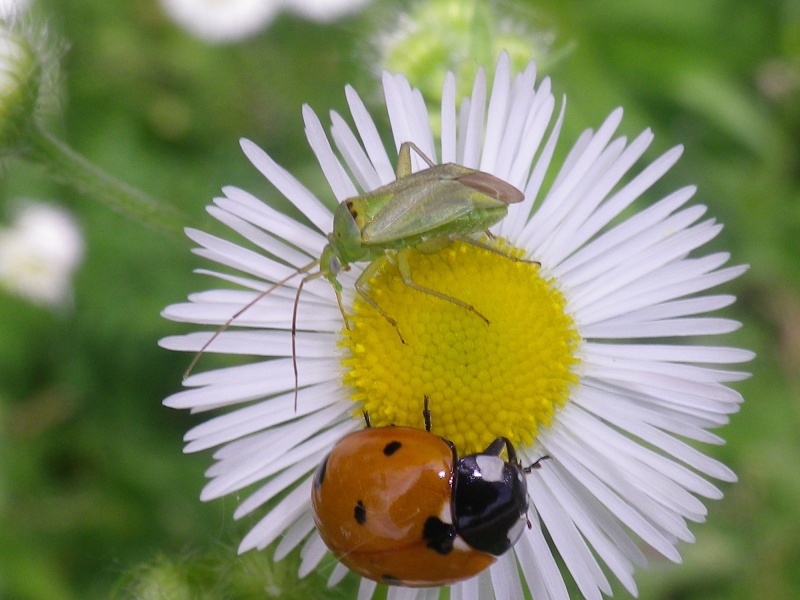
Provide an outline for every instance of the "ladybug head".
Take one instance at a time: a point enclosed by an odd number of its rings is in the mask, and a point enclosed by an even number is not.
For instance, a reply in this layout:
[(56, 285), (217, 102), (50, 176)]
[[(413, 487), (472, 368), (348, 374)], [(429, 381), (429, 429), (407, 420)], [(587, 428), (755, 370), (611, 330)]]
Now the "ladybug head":
[[(522, 534), (527, 523), (528, 499), (526, 473), (517, 460), (513, 448), (505, 438), (498, 438), (484, 453), (469, 455), (458, 460), (455, 470), (453, 490), (453, 517), (456, 530), (466, 543), (476, 550), (499, 556), (515, 544)], [(499, 455), (504, 446), (508, 449), (509, 461), (503, 460)]]

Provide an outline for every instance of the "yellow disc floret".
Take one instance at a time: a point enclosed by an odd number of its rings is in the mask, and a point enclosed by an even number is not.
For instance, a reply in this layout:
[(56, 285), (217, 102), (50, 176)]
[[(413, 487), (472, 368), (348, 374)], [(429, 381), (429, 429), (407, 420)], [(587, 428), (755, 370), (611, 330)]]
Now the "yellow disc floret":
[(572, 319), (566, 312), (566, 301), (552, 280), (541, 277), (539, 264), (513, 259), (519, 252), (501, 243), (501, 252), (494, 252), (469, 243), (455, 242), (439, 252), (428, 254), (403, 249), (413, 282), (472, 306), (479, 314), (405, 284), (393, 256), (385, 258), (368, 286), (368, 295), (398, 324), (399, 332), (384, 317), (357, 294), (352, 310), (351, 329), (343, 331), (346, 350), (344, 382), (352, 389), (352, 398), (369, 414), (372, 426), (397, 425), (423, 427), (423, 401), (428, 396), (432, 420), (432, 432), (454, 442), (460, 454), (480, 452), (498, 436), (505, 436), (516, 446), (531, 445), (540, 427), (549, 425), (556, 410), (566, 402), (570, 388), (577, 380), (575, 370), (579, 337)]

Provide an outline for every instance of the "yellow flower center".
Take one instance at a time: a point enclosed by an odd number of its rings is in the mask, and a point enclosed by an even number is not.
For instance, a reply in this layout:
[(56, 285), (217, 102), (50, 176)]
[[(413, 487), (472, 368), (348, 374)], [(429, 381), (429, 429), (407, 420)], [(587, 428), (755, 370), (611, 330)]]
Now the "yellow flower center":
[(572, 319), (565, 311), (566, 301), (553, 280), (541, 277), (539, 265), (510, 258), (522, 254), (499, 240), (493, 240), (508, 256), (459, 241), (438, 252), (427, 254), (405, 249), (413, 282), (474, 307), (489, 323), (470, 310), (404, 284), (394, 257), (385, 258), (367, 288), (369, 295), (398, 325), (404, 344), (397, 330), (379, 312), (356, 293), (351, 318), (351, 330), (343, 330), (343, 345), (349, 350), (342, 362), (345, 368), (344, 383), (352, 388), (352, 399), (369, 414), (372, 426), (400, 425), (423, 428), (423, 399), (428, 396), (433, 432), (453, 442), (460, 454), (481, 452), (498, 436), (508, 437), (514, 446), (532, 445), (540, 427), (549, 425), (557, 409), (565, 404), (571, 386), (576, 382), (577, 349), (580, 339)]

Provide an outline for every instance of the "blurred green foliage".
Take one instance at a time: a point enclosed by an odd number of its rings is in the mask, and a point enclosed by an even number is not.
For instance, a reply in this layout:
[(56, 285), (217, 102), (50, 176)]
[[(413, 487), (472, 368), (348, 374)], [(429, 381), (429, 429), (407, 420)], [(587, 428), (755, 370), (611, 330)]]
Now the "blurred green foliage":
[[(561, 58), (548, 64), (557, 95), (569, 98), (561, 151), (586, 127), (596, 127), (615, 106), (625, 106), (624, 132), (630, 136), (649, 126), (657, 133), (649, 158), (680, 142), (687, 151), (660, 191), (698, 183), (698, 198), (726, 227), (714, 248), (731, 250), (733, 263), (750, 263), (749, 273), (728, 287), (741, 301), (726, 313), (745, 325), (725, 342), (755, 349), (754, 378), (737, 386), (748, 401), (722, 432), (728, 445), (708, 450), (739, 473), (740, 483), (724, 487), (725, 500), (710, 504), (708, 523), (693, 527), (698, 543), (683, 546), (684, 565), (674, 566), (654, 557), (652, 569), (637, 574), (641, 598), (696, 600), (800, 597), (800, 294), (800, 2), (796, 0), (544, 0), (494, 3), (499, 14), (554, 35), (553, 52)], [(205, 598), (187, 582), (193, 572), (219, 586), (218, 598), (315, 597), (321, 594), (327, 573), (296, 583), (297, 557), (274, 566), (266, 553), (236, 559), (235, 545), (254, 520), (232, 523), (235, 497), (205, 505), (196, 500), (210, 455), (181, 455), (182, 434), (199, 419), (161, 407), (161, 398), (177, 390), (189, 358), (158, 349), (157, 338), (188, 329), (159, 319), (159, 310), (208, 284), (190, 271), (201, 263), (190, 255), (188, 241), (168, 239), (42, 178), (35, 168), (14, 163), (0, 178), (0, 202), (8, 208), (20, 196), (53, 200), (76, 212), (87, 241), (87, 257), (77, 277), (74, 309), (56, 314), (0, 294), (0, 598), (11, 600), (65, 600), (103, 598)], [(283, 15), (261, 35), (236, 45), (210, 46), (192, 38), (164, 17), (157, 1), (41, 0), (35, 8), (70, 45), (63, 58), (63, 96), (52, 126), (74, 148), (111, 173), (178, 208), (211, 231), (223, 231), (202, 210), (222, 185), (237, 184), (285, 210), (285, 202), (264, 182), (240, 152), (237, 141), (242, 135), (253, 139), (315, 191), (332, 202), (304, 137), (299, 106), (307, 101), (325, 118), (327, 109), (345, 110), (343, 86), (351, 82), (368, 101), (379, 99), (374, 36), (395, 19), (398, 3), (377, 2), (361, 14), (326, 26)], [(230, 557), (230, 570), (250, 573), (252, 586), (226, 585), (232, 574), (205, 565), (206, 555)], [(163, 595), (147, 595), (140, 586), (152, 579)], [(352, 582), (325, 597), (352, 597)]]

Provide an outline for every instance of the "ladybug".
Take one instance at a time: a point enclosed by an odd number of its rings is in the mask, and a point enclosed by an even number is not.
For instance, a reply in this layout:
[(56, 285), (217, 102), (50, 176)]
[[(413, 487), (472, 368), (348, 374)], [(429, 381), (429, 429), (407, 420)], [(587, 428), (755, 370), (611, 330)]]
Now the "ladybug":
[[(520, 538), (526, 525), (528, 504), (526, 473), (538, 466), (543, 457), (527, 468), (522, 467), (509, 440), (500, 436), (482, 452), (459, 458), (454, 446), (450, 441), (430, 433), (430, 415), (425, 398), (425, 430), (396, 426), (371, 428), (366, 413), (367, 428), (350, 434), (341, 439), (319, 465), (314, 476), (311, 499), (314, 519), (320, 536), (338, 560), (359, 575), (386, 584), (413, 587), (429, 587), (453, 584), (476, 575), (491, 565)], [(508, 461), (500, 456), (505, 447)]]

